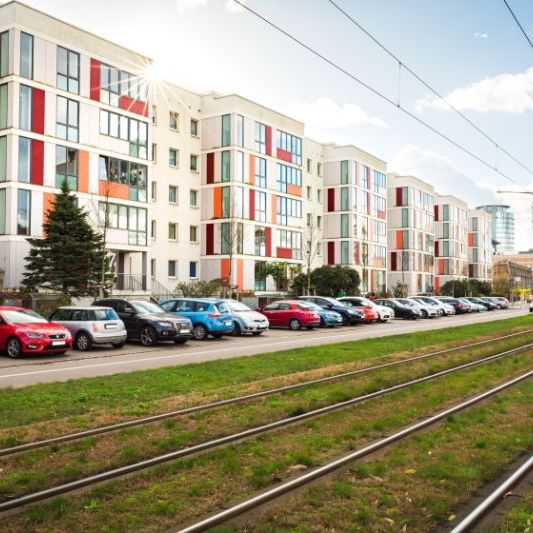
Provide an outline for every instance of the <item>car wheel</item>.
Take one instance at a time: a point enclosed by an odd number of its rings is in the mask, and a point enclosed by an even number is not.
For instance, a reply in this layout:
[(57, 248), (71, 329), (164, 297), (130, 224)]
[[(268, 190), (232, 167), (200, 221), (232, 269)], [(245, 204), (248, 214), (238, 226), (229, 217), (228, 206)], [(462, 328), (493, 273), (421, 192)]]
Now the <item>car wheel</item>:
[(203, 340), (207, 339), (208, 335), (208, 331), (207, 330), (203, 325), (199, 324), (195, 326), (194, 325), (193, 332), (194, 338), (197, 340)]
[(290, 320), (288, 325), (290, 330), (300, 330), (301, 328), (301, 324), (299, 320), (295, 318), (294, 318)]
[(75, 348), (80, 351), (86, 351), (90, 349), (92, 345), (92, 341), (89, 335), (85, 332), (80, 332), (77, 336), (75, 342)]
[(157, 334), (155, 330), (150, 326), (146, 326), (142, 328), (140, 335), (140, 341), (143, 346), (153, 346), (157, 344)]
[(18, 338), (12, 337), (6, 342), (6, 351), (7, 355), (11, 358), (19, 358), (22, 353), (22, 345)]
[(190, 339), (184, 338), (180, 338), (178, 339), (174, 339), (174, 343), (177, 344), (185, 344)]
[(234, 327), (233, 334), (234, 336), (238, 336), (242, 335), (242, 331), (240, 326), (238, 322), (234, 321)]
[(422, 310), (421, 312), (422, 314), (422, 318), (428, 318), (428, 312), (426, 310)]
[(119, 349), (123, 348), (125, 346), (126, 342), (124, 341), (122, 342), (121, 342), (113, 344), (113, 347)]

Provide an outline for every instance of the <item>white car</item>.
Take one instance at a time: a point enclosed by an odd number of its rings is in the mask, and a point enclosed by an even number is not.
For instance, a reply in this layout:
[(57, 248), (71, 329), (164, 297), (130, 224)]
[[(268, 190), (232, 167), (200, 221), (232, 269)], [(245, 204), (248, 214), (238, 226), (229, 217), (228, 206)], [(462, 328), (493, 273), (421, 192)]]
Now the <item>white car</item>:
[(224, 300), (227, 304), (233, 317), (234, 327), (234, 335), (242, 335), (250, 333), (254, 336), (258, 336), (269, 328), (269, 321), (264, 315), (252, 309), (240, 301), (228, 299)]
[(440, 312), (441, 316), (450, 315), (454, 315), (455, 311), (454, 307), (444, 302), (438, 300), (434, 298), (426, 296), (418, 296), (410, 298), (422, 304), (427, 305), (435, 306)]
[(421, 313), (422, 318), (435, 318), (440, 316), (440, 312), (437, 308), (433, 306), (420, 303), (410, 298), (397, 298), (396, 300), (401, 303), (407, 306), (411, 307), (418, 308)]

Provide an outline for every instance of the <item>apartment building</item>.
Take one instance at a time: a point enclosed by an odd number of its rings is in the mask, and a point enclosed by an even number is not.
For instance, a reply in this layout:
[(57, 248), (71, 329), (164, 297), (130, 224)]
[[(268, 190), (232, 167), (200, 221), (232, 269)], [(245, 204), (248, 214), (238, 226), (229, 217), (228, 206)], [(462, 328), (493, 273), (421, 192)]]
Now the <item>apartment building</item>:
[(107, 245), (114, 258), (118, 290), (149, 290), (148, 268), (151, 254), (148, 233), (150, 210), (148, 194), (151, 176), (150, 148), (151, 136), (151, 120), (147, 84), (142, 75), (150, 64), (148, 58), (79, 29), (22, 4), (10, 2), (0, 7), (0, 279), (5, 287), (19, 287), (29, 246), (25, 238), (42, 236), (42, 225), (49, 207), (62, 182), (66, 181), (95, 224), (106, 230)]
[(434, 257), (435, 249), (435, 224), (434, 220), (435, 194), (433, 186), (413, 176), (400, 176), (389, 172), (388, 179), (387, 241), (389, 261), (388, 286), (390, 291), (398, 284), (405, 286), (409, 295), (434, 292), (435, 284)]
[(469, 211), (468, 218), (468, 272), (469, 278), (487, 282), (491, 282), (492, 278), (492, 231), (491, 227), (492, 223), (492, 217), (489, 213), (482, 209), (474, 209)]
[(434, 211), (435, 225), (435, 290), (437, 294), (447, 281), (468, 279), (468, 204), (452, 195), (436, 195)]
[(324, 190), (325, 200), (323, 240), (325, 264), (332, 265), (339, 264), (353, 267), (359, 272), (361, 279), (361, 290), (379, 292), (385, 290), (387, 266), (386, 261), (386, 223), (386, 193), (387, 189), (386, 170), (386, 163), (374, 156), (354, 146), (324, 145)]

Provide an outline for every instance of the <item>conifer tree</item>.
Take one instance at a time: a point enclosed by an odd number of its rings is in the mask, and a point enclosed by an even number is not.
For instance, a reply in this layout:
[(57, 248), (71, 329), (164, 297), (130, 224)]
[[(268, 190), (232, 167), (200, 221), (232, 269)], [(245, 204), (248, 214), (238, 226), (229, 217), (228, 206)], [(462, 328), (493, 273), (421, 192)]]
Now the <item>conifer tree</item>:
[(102, 276), (102, 265), (109, 265), (102, 235), (94, 231), (89, 223), (87, 213), (77, 205), (77, 199), (70, 191), (65, 180), (60, 192), (55, 198), (47, 214), (47, 219), (43, 226), (43, 238), (28, 238), (31, 248), (26, 260), (26, 271), (22, 282), (25, 287), (36, 289), (46, 289), (62, 293), (70, 297), (78, 297), (96, 295), (102, 288), (102, 277), (107, 284), (110, 278), (109, 271)]

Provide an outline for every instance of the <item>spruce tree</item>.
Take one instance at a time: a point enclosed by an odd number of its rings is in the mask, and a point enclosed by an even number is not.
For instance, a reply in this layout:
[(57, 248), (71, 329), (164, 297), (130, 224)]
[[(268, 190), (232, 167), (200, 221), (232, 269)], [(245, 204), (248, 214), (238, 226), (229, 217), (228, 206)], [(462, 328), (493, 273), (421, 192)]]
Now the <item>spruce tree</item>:
[[(47, 214), (47, 220), (43, 225), (43, 238), (27, 238), (31, 246), (30, 252), (26, 259), (26, 271), (22, 282), (25, 287), (36, 289), (41, 288), (62, 293), (70, 297), (78, 297), (96, 295), (101, 285), (102, 275), (102, 265), (109, 265), (107, 258), (102, 235), (94, 231), (88, 221), (88, 215), (83, 209), (78, 207), (76, 198), (70, 191), (65, 180), (60, 192), (55, 198)], [(104, 277), (107, 282), (110, 278), (108, 271)]]

